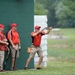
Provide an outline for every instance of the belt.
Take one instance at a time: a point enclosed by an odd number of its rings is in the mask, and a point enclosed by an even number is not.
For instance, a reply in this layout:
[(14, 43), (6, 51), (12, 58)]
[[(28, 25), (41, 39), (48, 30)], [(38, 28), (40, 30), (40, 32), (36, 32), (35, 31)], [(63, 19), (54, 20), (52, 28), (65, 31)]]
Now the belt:
[(37, 47), (41, 47), (39, 46), (34, 46)]
[(14, 43), (14, 45), (17, 45), (19, 43)]
[(41, 46), (37, 46), (31, 45), (32, 49), (33, 47), (36, 48)]

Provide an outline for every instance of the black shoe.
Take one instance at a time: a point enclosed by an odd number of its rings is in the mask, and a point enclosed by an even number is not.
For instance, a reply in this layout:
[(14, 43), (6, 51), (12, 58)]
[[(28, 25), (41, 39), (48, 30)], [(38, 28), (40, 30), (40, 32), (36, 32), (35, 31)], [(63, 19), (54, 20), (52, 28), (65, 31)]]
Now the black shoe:
[(14, 70), (19, 70), (16, 68), (14, 68)]
[(0, 72), (6, 72), (6, 70), (0, 70)]
[(23, 68), (26, 70), (29, 68), (27, 67)]
[(39, 70), (43, 68), (37, 67), (37, 70)]

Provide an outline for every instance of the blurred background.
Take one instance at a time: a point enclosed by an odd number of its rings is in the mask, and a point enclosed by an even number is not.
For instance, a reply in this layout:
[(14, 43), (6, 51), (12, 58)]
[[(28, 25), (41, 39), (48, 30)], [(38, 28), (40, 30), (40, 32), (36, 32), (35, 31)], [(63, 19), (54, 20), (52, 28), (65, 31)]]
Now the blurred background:
[(34, 14), (37, 15), (47, 15), (47, 23), (49, 26), (56, 27), (70, 28), (74, 28), (75, 26), (75, 0), (34, 0)]
[[(48, 26), (52, 26), (53, 28), (49, 35), (47, 37), (47, 50), (48, 56), (47, 54), (48, 59), (47, 62), (48, 60), (47, 64), (48, 62), (47, 67), (51, 70), (56, 70), (54, 71), (58, 72), (57, 70), (61, 71), (61, 75), (70, 75), (70, 74), (74, 75), (75, 73), (74, 71), (75, 67), (75, 0), (34, 0), (34, 15), (40, 16), (46, 16), (47, 20), (48, 21), (44, 21), (43, 25), (45, 22), (47, 25)], [(57, 68), (61, 67), (60, 70)], [(35, 19), (34, 17), (34, 21), (35, 23)], [(43, 21), (42, 19), (41, 22)], [(66, 72), (65, 74), (63, 73)], [(42, 17), (44, 18), (46, 17)]]

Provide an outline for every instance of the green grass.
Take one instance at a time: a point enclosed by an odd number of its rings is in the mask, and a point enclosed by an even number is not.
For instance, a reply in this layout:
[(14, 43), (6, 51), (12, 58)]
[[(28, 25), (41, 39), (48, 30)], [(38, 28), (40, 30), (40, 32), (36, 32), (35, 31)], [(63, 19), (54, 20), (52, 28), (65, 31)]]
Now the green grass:
[(75, 75), (75, 28), (71, 29), (73, 28), (69, 29), (61, 29), (61, 31), (65, 37), (66, 36), (70, 38), (68, 38), (63, 40), (54, 40), (48, 39), (48, 63), (47, 67), (40, 70), (23, 70), (13, 71), (9, 71), (2, 73), (0, 73), (0, 75)]
[(23, 70), (13, 71), (9, 71), (4, 73), (0, 73), (0, 75), (75, 75), (75, 63), (67, 62), (48, 62), (48, 64), (47, 68), (44, 68), (40, 70)]
[(48, 39), (48, 56), (56, 58), (58, 60), (59, 59), (63, 60), (63, 59), (67, 60), (71, 60), (75, 61), (75, 28), (71, 28), (67, 29), (60, 29), (60, 32), (63, 33), (64, 36), (69, 37), (65, 39)]
[(75, 35), (75, 28), (66, 28), (68, 29), (65, 28), (60, 30), (62, 31), (61, 32), (66, 36), (68, 36), (72, 38), (73, 37), (74, 39)]

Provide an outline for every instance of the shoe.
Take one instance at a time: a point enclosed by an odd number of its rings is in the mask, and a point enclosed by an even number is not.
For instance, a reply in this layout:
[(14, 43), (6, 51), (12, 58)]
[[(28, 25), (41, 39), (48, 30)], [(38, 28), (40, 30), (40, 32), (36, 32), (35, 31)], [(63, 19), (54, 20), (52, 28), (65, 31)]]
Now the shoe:
[(35, 69), (39, 70), (43, 68), (38, 67)]
[(26, 70), (29, 68), (27, 67), (23, 68)]
[(14, 67), (14, 70), (18, 70), (18, 69)]
[(0, 72), (6, 72), (6, 70), (0, 70)]
[(13, 71), (14, 70), (19, 70), (17, 68), (13, 68), (12, 66), (11, 70)]

